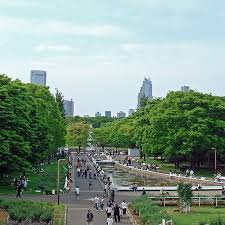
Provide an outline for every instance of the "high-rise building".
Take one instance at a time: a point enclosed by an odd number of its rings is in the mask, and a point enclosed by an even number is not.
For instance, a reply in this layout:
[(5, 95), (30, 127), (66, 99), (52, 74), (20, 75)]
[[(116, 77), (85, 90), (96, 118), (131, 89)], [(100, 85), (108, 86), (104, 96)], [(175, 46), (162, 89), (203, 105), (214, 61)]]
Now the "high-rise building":
[(190, 91), (190, 87), (188, 86), (182, 86), (181, 89), (182, 92), (189, 92)]
[(142, 86), (138, 95), (138, 108), (140, 108), (141, 103), (141, 99), (144, 98), (149, 99), (147, 100), (151, 100), (153, 99), (152, 90), (152, 83), (150, 79), (149, 77), (149, 79), (145, 78), (143, 82)]
[(101, 113), (100, 112), (96, 112), (95, 115), (95, 117), (101, 117)]
[(112, 117), (112, 115), (111, 111), (105, 111), (105, 117), (110, 118)]
[(71, 98), (71, 100), (64, 100), (64, 109), (66, 117), (73, 117), (74, 115), (74, 102)]
[(46, 77), (47, 75), (46, 71), (38, 70), (31, 70), (30, 75), (30, 82), (34, 84), (43, 85), (41, 86), (46, 86)]
[(117, 118), (125, 118), (126, 117), (126, 113), (125, 113), (121, 111), (117, 113)]
[(128, 114), (128, 116), (130, 116), (136, 111), (133, 109), (129, 109)]

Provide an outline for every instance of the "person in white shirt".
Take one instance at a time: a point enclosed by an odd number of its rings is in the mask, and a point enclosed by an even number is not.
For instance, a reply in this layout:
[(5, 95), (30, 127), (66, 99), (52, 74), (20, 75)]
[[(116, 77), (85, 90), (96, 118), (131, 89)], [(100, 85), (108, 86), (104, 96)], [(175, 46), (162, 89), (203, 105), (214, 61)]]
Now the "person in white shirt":
[(125, 201), (124, 199), (123, 201), (120, 206), (121, 206), (123, 213), (123, 215), (126, 215), (127, 211), (128, 205)]
[(113, 210), (111, 205), (109, 204), (108, 203), (106, 210), (107, 218), (111, 217), (112, 215)]
[(112, 216), (111, 216), (107, 218), (107, 225), (112, 225), (113, 224), (113, 220)]
[(78, 186), (76, 186), (75, 190), (76, 200), (79, 200), (80, 190)]
[(100, 199), (98, 195), (96, 195), (95, 200), (95, 205), (96, 211), (98, 211), (100, 206)]

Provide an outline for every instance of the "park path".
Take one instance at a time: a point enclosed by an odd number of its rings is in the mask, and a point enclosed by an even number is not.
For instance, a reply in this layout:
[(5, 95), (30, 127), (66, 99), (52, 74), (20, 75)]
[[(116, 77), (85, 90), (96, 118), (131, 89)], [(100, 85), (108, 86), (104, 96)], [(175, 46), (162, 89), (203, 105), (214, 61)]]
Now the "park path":
[[(80, 191), (80, 198), (79, 200), (75, 200), (74, 192), (69, 194), (70, 198), (68, 208), (68, 210), (67, 225), (86, 225), (86, 216), (88, 209), (91, 209), (93, 214), (94, 214), (94, 220), (93, 225), (106, 225), (106, 215), (105, 211), (101, 212), (102, 211), (95, 211), (94, 208), (94, 203), (92, 199), (93, 199), (98, 193), (99, 197), (103, 196), (103, 189), (102, 185), (99, 181), (98, 179), (92, 181), (92, 187), (90, 191), (88, 187), (89, 179), (82, 178), (78, 177), (76, 171), (73, 173), (74, 181), (74, 187), (79, 185)], [(122, 218), (121, 222), (117, 224), (124, 225), (130, 225), (132, 224), (127, 215), (126, 217)], [(92, 171), (94, 171), (93, 164), (89, 161), (85, 155), (82, 155), (82, 157), (87, 159), (87, 165), (92, 168)], [(76, 169), (76, 165), (75, 163), (77, 159), (77, 155), (73, 153), (74, 160), (73, 161), (73, 168)], [(116, 201), (117, 203), (121, 203), (123, 199), (120, 196), (116, 196)], [(105, 203), (106, 203), (108, 199), (105, 199)]]

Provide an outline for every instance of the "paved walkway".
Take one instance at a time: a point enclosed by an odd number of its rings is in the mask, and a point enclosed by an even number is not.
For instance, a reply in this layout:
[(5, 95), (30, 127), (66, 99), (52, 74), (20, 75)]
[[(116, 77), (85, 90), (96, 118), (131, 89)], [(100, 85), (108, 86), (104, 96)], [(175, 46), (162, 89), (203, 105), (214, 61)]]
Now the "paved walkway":
[[(66, 196), (63, 196), (62, 199), (63, 203), (66, 200), (66, 202), (71, 203), (69, 204), (68, 215), (68, 225), (86, 225), (86, 219), (87, 209), (91, 209), (94, 215), (94, 221), (93, 225), (106, 225), (106, 215), (105, 211), (101, 212), (102, 211), (95, 211), (94, 208), (94, 203), (92, 199), (98, 194), (100, 197), (103, 196), (103, 189), (102, 185), (99, 181), (98, 179), (94, 180), (92, 180), (92, 187), (90, 191), (89, 190), (88, 183), (89, 185), (89, 179), (82, 178), (78, 177), (76, 171), (74, 174), (74, 186), (79, 186), (80, 190), (81, 190), (80, 194), (80, 198), (79, 200), (75, 200), (75, 198), (74, 193), (70, 193), (67, 197), (67, 201), (65, 198)], [(132, 224), (127, 215), (126, 217), (121, 219), (120, 225), (125, 225)], [(124, 197), (119, 195), (115, 197), (115, 202), (121, 203)], [(91, 162), (87, 161), (87, 165), (92, 168), (92, 171), (95, 171)], [(74, 162), (76, 162), (77, 158), (77, 156), (74, 157)], [(108, 200), (109, 199), (105, 199), (105, 204)], [(82, 157), (86, 157), (83, 154)], [(76, 168), (75, 164), (73, 168)]]

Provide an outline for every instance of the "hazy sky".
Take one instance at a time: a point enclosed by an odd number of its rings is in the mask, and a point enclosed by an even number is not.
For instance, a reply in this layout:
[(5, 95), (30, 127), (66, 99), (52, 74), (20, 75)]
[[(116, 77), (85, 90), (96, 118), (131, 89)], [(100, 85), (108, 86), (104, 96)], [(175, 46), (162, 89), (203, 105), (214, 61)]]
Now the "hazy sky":
[(190, 85), (192, 89), (224, 96), (225, 90), (225, 0), (101, 0), (0, 0), (0, 73), (4, 73), (13, 78), (18, 78), (25, 82), (29, 82), (29, 74), (31, 69), (40, 69), (47, 70), (47, 81), (52, 90), (57, 87), (61, 90), (66, 98), (74, 98), (76, 114), (93, 114), (98, 111), (112, 110), (114, 113), (121, 110), (127, 112), (129, 108), (135, 108), (137, 104), (137, 95), (143, 80), (144, 76), (151, 77), (153, 84), (153, 96), (165, 96), (169, 90), (178, 90), (183, 84)]

